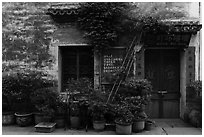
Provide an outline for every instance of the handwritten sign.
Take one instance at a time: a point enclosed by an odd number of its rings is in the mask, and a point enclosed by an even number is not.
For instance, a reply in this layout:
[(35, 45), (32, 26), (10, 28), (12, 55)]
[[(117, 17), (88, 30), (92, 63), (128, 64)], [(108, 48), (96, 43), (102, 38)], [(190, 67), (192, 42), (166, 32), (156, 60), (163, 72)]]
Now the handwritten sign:
[(104, 60), (103, 65), (104, 63), (103, 70), (105, 72), (116, 72), (117, 71), (121, 68), (122, 62), (123, 59), (120, 57), (115, 57), (112, 55), (106, 55), (104, 56)]
[(119, 71), (122, 65), (123, 59), (123, 58), (125, 50), (123, 49), (111, 49), (103, 55), (103, 72), (106, 73), (113, 73), (118, 71), (118, 69)]

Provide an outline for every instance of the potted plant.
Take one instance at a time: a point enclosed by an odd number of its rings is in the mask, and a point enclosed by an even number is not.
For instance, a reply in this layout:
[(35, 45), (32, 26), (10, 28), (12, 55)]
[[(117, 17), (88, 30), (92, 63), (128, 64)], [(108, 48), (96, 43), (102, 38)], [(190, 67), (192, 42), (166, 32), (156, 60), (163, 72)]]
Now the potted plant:
[[(4, 91), (6, 87), (7, 89), (7, 93), (10, 93), (11, 96), (9, 97), (12, 97), (12, 107), (15, 112), (16, 119), (16, 123), (20, 126), (27, 126), (32, 124), (32, 111), (33, 107), (30, 101), (29, 96), (33, 91), (34, 88), (36, 88), (35, 85), (35, 77), (37, 74), (35, 73), (18, 72), (14, 73), (8, 73), (7, 77), (9, 77), (10, 81), (11, 79), (13, 80), (8, 83), (11, 83), (8, 85), (9, 87), (4, 83), (3, 84), (3, 89)], [(30, 84), (33, 83), (33, 85)]]
[(150, 131), (152, 128), (152, 124), (153, 126), (154, 122), (148, 119), (145, 121), (145, 130)]
[(145, 121), (147, 117), (147, 116), (145, 112), (145, 105), (147, 105), (150, 100), (151, 95), (152, 87), (150, 82), (144, 79), (137, 79), (133, 77), (127, 79), (126, 80), (123, 84), (123, 89), (119, 94), (119, 99), (122, 100), (123, 100), (129, 104), (130, 104), (131, 111), (134, 115), (133, 124), (133, 132), (139, 132), (143, 130), (145, 126)]
[(105, 127), (105, 120), (104, 115), (106, 110), (106, 106), (105, 103), (97, 101), (93, 101), (92, 104), (90, 104), (89, 110), (91, 111), (91, 115), (93, 120), (93, 128), (98, 131), (100, 131), (104, 129)]
[(85, 109), (84, 107), (87, 105), (82, 105), (81, 102), (84, 102), (92, 94), (93, 90), (93, 84), (91, 79), (84, 77), (83, 78), (77, 79), (69, 79), (66, 84), (65, 87), (65, 92), (68, 92), (70, 96), (70, 106), (69, 104), (70, 112), (70, 121), (71, 127), (76, 128), (80, 128), (78, 127), (83, 126), (84, 121), (83, 120), (86, 114), (85, 112), (81, 113), (79, 112), (83, 111), (80, 109)]
[(187, 105), (186, 112), (185, 112), (183, 117), (194, 126), (197, 127), (202, 127), (202, 81), (198, 80), (194, 81), (193, 81), (189, 83), (189, 86), (188, 84), (186, 91), (187, 89)]
[(133, 120), (132, 122), (134, 116), (133, 115), (130, 110), (130, 106), (128, 104), (125, 103), (117, 105), (117, 113), (115, 121), (116, 125), (116, 132), (117, 134), (121, 134), (130, 135), (132, 132), (132, 124)]
[(131, 96), (139, 96), (144, 98), (142, 103), (146, 105), (150, 100), (152, 89), (151, 81), (150, 83), (148, 80), (144, 79), (138, 79), (134, 77), (129, 77), (131, 78), (127, 78), (122, 84), (123, 90), (121, 90), (120, 94), (124, 96), (124, 97)]
[(10, 105), (10, 104), (8, 100), (10, 100), (5, 96), (3, 94), (2, 99), (2, 125), (10, 125), (14, 124), (15, 120), (14, 117), (14, 113), (11, 108)]
[(145, 127), (145, 125), (146, 117), (141, 117), (140, 115), (136, 114), (134, 115), (133, 124), (133, 129), (132, 127), (133, 132), (141, 132)]
[[(24, 70), (19, 70), (16, 72), (9, 72), (8, 75), (12, 80), (7, 88), (9, 89), (7, 91), (11, 93), (12, 95), (12, 107), (15, 112), (16, 119), (16, 123), (20, 126), (27, 126), (32, 124), (33, 122), (32, 113), (34, 109), (33, 103), (32, 105), (31, 101), (30, 96), (35, 90), (43, 87), (44, 85), (45, 87), (49, 85), (49, 81), (47, 84), (45, 81), (43, 77), (43, 76), (47, 76), (45, 74), (40, 71), (33, 70), (29, 70), (23, 69)], [(4, 83), (3, 88), (5, 85)]]
[(15, 120), (14, 114), (14, 110), (12, 106), (13, 106), (13, 100), (12, 87), (13, 87), (15, 83), (15, 79), (11, 76), (7, 75), (3, 74), (5, 75), (2, 75), (2, 125), (9, 125), (14, 124)]
[(63, 98), (60, 97), (62, 96), (59, 96), (57, 101), (55, 115), (55, 120), (56, 126), (57, 128), (61, 128), (65, 126), (65, 117), (67, 117), (66, 112), (67, 107), (66, 109), (66, 103), (63, 99)]
[(45, 88), (39, 89), (33, 92), (33, 94), (31, 94), (31, 101), (37, 111), (34, 116), (35, 120), (35, 124), (37, 124), (41, 122), (52, 122), (54, 118), (55, 113), (57, 105), (56, 106), (57, 102), (58, 92), (57, 93), (56, 88), (50, 87), (49, 88)]
[(146, 113), (144, 111), (144, 107), (143, 109), (144, 105), (143, 103), (144, 99), (143, 98), (139, 96), (134, 96), (136, 97), (126, 97), (125, 100), (129, 105), (130, 103), (130, 109), (134, 116), (133, 120), (133, 124), (132, 128), (133, 132), (139, 132), (143, 130), (145, 126), (145, 121), (147, 117)]
[(80, 124), (79, 111), (80, 113), (79, 106), (79, 102), (77, 101), (72, 101), (70, 105), (70, 124), (72, 128), (80, 128)]

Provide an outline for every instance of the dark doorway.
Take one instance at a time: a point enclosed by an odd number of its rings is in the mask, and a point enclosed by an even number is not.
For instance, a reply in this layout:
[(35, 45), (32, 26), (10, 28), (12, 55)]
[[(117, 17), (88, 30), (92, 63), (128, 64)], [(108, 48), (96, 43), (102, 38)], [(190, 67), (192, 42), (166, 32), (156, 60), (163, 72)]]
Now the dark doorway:
[(63, 91), (67, 81), (71, 78), (77, 79), (87, 77), (85, 78), (89, 78), (93, 80), (94, 72), (94, 61), (92, 47), (79, 46), (75, 47), (71, 46), (73, 47), (60, 47), (62, 59), (62, 91)]
[(151, 81), (151, 82), (153, 86), (152, 101), (149, 106), (148, 108), (148, 112), (151, 118), (178, 118), (179, 116), (179, 110), (180, 88), (180, 57), (179, 50), (175, 49), (146, 49), (145, 54), (145, 78)]

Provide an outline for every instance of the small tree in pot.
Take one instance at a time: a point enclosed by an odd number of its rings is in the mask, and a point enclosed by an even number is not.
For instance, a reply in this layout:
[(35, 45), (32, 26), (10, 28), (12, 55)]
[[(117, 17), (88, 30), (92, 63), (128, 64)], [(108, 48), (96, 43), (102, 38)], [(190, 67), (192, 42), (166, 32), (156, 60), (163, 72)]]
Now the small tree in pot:
[(77, 101), (72, 101), (70, 105), (70, 123), (72, 128), (80, 128), (80, 120), (79, 115), (80, 111), (79, 106), (79, 102)]
[(77, 79), (79, 80), (73, 79), (68, 79), (68, 80), (65, 86), (65, 92), (69, 92), (68, 93), (70, 96), (69, 102), (70, 114), (70, 119), (71, 127), (76, 128), (80, 128), (80, 126), (84, 126), (85, 124), (84, 120), (86, 115), (86, 112), (88, 108), (85, 102), (88, 100), (93, 91), (93, 84), (91, 79), (84, 77), (82, 78)]
[(9, 88), (10, 88), (10, 86), (14, 83), (15, 85), (15, 80), (11, 77), (10, 77), (7, 75), (3, 75), (2, 78), (2, 125), (9, 125), (14, 124), (14, 114), (12, 106), (13, 102), (13, 95)]
[(99, 131), (104, 129), (105, 127), (105, 120), (104, 115), (106, 110), (106, 106), (104, 102), (94, 101), (90, 104), (89, 110), (91, 111), (91, 115), (93, 120), (93, 126), (95, 130), (99, 130)]
[(144, 100), (143, 98), (139, 96), (134, 96), (136, 97), (127, 97), (125, 98), (125, 102), (127, 102), (130, 106), (130, 110), (133, 114), (134, 115), (133, 122), (133, 132), (138, 132), (143, 130), (145, 126), (145, 121), (147, 117), (146, 113), (144, 112), (143, 107)]
[(44, 88), (36, 90), (32, 95), (31, 93), (31, 100), (37, 111), (37, 113), (35, 113), (35, 124), (37, 124), (41, 122), (49, 122), (53, 121), (55, 112), (56, 111), (57, 103), (58, 92), (56, 90), (58, 89), (54, 88), (50, 87), (51, 88)]
[(67, 110), (65, 110), (69, 108), (66, 107), (66, 103), (65, 101), (62, 97), (62, 96), (59, 95), (56, 103), (55, 119), (56, 126), (57, 128), (61, 128), (65, 126), (65, 120), (68, 116), (66, 113)]
[(21, 126), (27, 126), (31, 124), (32, 124), (32, 116), (33, 106), (29, 98), (33, 91), (41, 86), (42, 80), (41, 75), (42, 77), (42, 73), (37, 71), (25, 70), (23, 70), (23, 72), (19, 70), (18, 72), (9, 72), (6, 77), (7, 80), (4, 79), (3, 86), (3, 92), (6, 92), (10, 94), (9, 96), (13, 98), (8, 100), (12, 100), (10, 104), (13, 109), (16, 113), (15, 112), (16, 120), (17, 124)]
[(15, 86), (17, 87), (11, 87), (15, 89), (13, 89), (14, 98), (13, 98), (15, 103), (14, 104), (15, 109), (16, 123), (20, 126), (27, 126), (31, 125), (33, 121), (32, 117), (32, 113), (33, 107), (30, 101), (29, 97), (35, 87), (34, 85), (32, 88), (31, 83), (34, 83), (35, 85), (34, 81), (36, 80), (34, 74), (31, 73), (33, 72), (29, 72), (27, 73), (16, 73), (16, 75), (14, 75), (14, 77), (16, 80)]
[(152, 87), (151, 83), (145, 79), (137, 79), (133, 77), (131, 77), (124, 82), (123, 85), (124, 90), (120, 91), (119, 97), (120, 95), (120, 100), (123, 100), (129, 104), (130, 104), (131, 108), (131, 112), (134, 114), (133, 127), (133, 132), (138, 132), (143, 130), (145, 125), (145, 121), (147, 117), (146, 113), (145, 112), (145, 105), (147, 105), (150, 100), (151, 95)]
[(117, 112), (115, 121), (116, 125), (116, 133), (119, 134), (124, 134), (128, 135), (132, 133), (132, 122), (134, 117), (131, 111), (130, 112), (130, 108), (129, 104), (128, 104), (124, 102), (123, 102), (120, 104), (116, 105)]

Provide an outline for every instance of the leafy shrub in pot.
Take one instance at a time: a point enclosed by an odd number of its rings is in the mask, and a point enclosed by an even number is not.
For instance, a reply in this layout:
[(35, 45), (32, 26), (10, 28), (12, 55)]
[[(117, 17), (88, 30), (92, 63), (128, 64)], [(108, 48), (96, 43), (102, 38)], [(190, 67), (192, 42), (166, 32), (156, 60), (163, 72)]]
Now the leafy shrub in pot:
[(125, 102), (127, 102), (130, 106), (130, 110), (133, 114), (134, 115), (133, 122), (133, 132), (139, 132), (143, 130), (145, 126), (145, 121), (147, 117), (147, 116), (143, 109), (141, 109), (144, 104), (143, 105), (144, 101), (144, 98), (139, 96), (135, 96), (137, 97), (127, 97), (125, 98)]
[(116, 124), (116, 133), (119, 134), (126, 134), (128, 135), (132, 133), (132, 122), (134, 117), (130, 110), (130, 108), (129, 104), (128, 104), (124, 102), (123, 103), (116, 105), (117, 111), (115, 122)]
[(80, 120), (79, 115), (80, 111), (79, 106), (79, 102), (77, 101), (73, 101), (72, 103), (71, 101), (70, 108), (70, 123), (72, 128), (79, 128), (80, 126)]
[[(9, 100), (12, 108), (13, 109), (16, 111), (22, 111), (20, 112), (27, 111), (32, 111), (33, 107), (29, 97), (35, 90), (46, 87), (52, 86), (54, 82), (53, 80), (49, 80), (48, 78), (49, 76), (40, 71), (32, 70), (26, 70), (22, 71), (6, 73), (3, 74), (2, 83), (2, 92), (5, 96), (10, 97), (12, 97), (13, 98)], [(20, 107), (14, 105), (19, 103), (23, 103), (25, 106), (26, 107), (22, 107), (20, 104)]]
[(150, 100), (152, 89), (151, 81), (150, 83), (148, 80), (144, 79), (138, 79), (134, 77), (131, 77), (127, 79), (122, 83), (122, 90), (118, 93), (120, 94), (124, 96), (124, 97), (131, 96), (139, 96), (143, 97), (144, 101), (144, 103), (148, 103), (149, 100), (150, 102)]
[(198, 127), (202, 127), (202, 81), (196, 80), (198, 81), (192, 81), (187, 87), (187, 106), (186, 110), (189, 110), (184, 113), (184, 118), (194, 126)]
[(201, 96), (202, 92), (202, 81), (196, 80), (198, 81), (192, 81), (187, 87), (187, 97), (192, 98), (198, 97)]
[(62, 96), (59, 95), (57, 101), (56, 105), (55, 118), (56, 127), (59, 128), (61, 128), (65, 126), (65, 119), (69, 116), (65, 113), (67, 113), (67, 110), (65, 110), (69, 108), (66, 107), (66, 103), (65, 101), (62, 97)]
[(120, 90), (118, 95), (117, 96), (117, 101), (119, 102), (123, 101), (130, 105), (130, 110), (134, 116), (133, 121), (133, 132), (138, 132), (143, 130), (145, 126), (145, 120), (147, 117), (146, 113), (145, 112), (145, 105), (147, 105), (150, 100), (152, 90), (152, 86), (150, 82), (145, 79), (137, 79), (134, 77), (133, 77), (126, 79), (124, 83), (123, 81), (122, 87), (122, 90)]
[(25, 71), (23, 72), (14, 72), (8, 73), (3, 75), (2, 90), (4, 95), (7, 96), (9, 104), (13, 111), (15, 111), (16, 119), (17, 124), (18, 124), (21, 126), (26, 126), (32, 124), (32, 116), (33, 106), (31, 102), (30, 101), (30, 95), (33, 91), (41, 86), (42, 79), (41, 78), (41, 73), (36, 71)]
[[(35, 91), (31, 94), (31, 99), (32, 103), (35, 107), (38, 113), (36, 115), (35, 124), (39, 124), (38, 123), (43, 121), (44, 122), (49, 122), (53, 121), (54, 118), (57, 105), (56, 106), (57, 102), (58, 94), (57, 89), (52, 87), (47, 87), (49, 88), (45, 88), (39, 89)], [(44, 117), (40, 119), (38, 120), (40, 121), (36, 120), (38, 116)], [(39, 112), (40, 114), (40, 115), (38, 114)]]
[(89, 109), (91, 111), (91, 115), (93, 120), (93, 126), (95, 130), (103, 130), (105, 127), (105, 120), (104, 115), (106, 111), (106, 104), (104, 102), (94, 101), (90, 104)]
[(5, 95), (3, 92), (2, 97), (2, 125), (10, 125), (14, 124), (15, 121), (14, 116), (14, 112), (12, 111), (11, 104), (12, 98), (9, 93), (9, 95)]
[[(81, 102), (86, 102), (88, 98), (89, 98), (93, 91), (93, 84), (92, 79), (91, 79), (84, 77), (82, 78), (77, 79), (79, 80), (73, 79), (68, 79), (68, 80), (65, 85), (65, 92), (67, 92), (69, 93), (71, 97), (70, 99), (71, 103), (69, 107), (70, 107), (70, 117), (71, 127), (75, 128), (79, 128), (79, 126), (84, 126), (84, 121), (83, 121), (86, 114), (85, 112), (86, 110), (86, 105), (82, 105), (83, 103)], [(84, 111), (81, 110), (84, 109)]]

